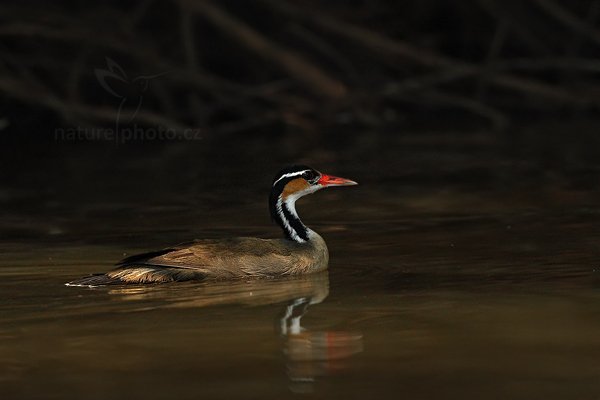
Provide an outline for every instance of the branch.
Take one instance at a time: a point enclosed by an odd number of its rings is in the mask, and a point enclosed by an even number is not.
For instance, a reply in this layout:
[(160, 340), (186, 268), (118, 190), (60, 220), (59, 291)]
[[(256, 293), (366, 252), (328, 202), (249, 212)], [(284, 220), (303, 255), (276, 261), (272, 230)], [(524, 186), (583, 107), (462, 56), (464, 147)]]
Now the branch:
[[(322, 14), (306, 14), (301, 10), (288, 3), (278, 0), (261, 0), (265, 3), (285, 14), (304, 19), (308, 22), (315, 24), (321, 28), (351, 40), (355, 43), (372, 50), (401, 56), (428, 67), (435, 68), (448, 68), (461, 71), (466, 74), (477, 75), (485, 74), (485, 68), (448, 57), (430, 51), (417, 48), (408, 43), (398, 40), (389, 37), (352, 24), (340, 21)], [(522, 92), (546, 99), (565, 103), (582, 105), (599, 104), (599, 100), (595, 98), (590, 99), (541, 82), (507, 74), (494, 74), (487, 77), (489, 84)]]
[(219, 7), (207, 1), (200, 2), (189, 0), (181, 0), (182, 6), (200, 14), (210, 21), (224, 32), (267, 60), (272, 61), (292, 77), (308, 85), (309, 89), (315, 93), (333, 99), (344, 97), (347, 91), (342, 83), (330, 76), (295, 52), (283, 48), (270, 41), (254, 29), (234, 17)]
[(577, 32), (585, 35), (594, 42), (600, 46), (600, 31), (598, 31), (588, 24), (562, 7), (558, 4), (551, 0), (531, 0), (534, 2), (549, 15), (565, 26)]
[[(135, 110), (121, 110), (121, 114), (112, 107), (93, 106), (69, 103), (54, 95), (46, 92), (42, 93), (38, 87), (33, 88), (23, 84), (17, 80), (11, 79), (3, 75), (0, 79), (0, 91), (11, 97), (29, 104), (42, 105), (59, 113), (64, 117), (68, 119), (73, 115), (77, 115), (88, 118), (114, 123), (119, 117), (124, 118), (135, 114)], [(176, 131), (182, 131), (190, 128), (179, 123), (164, 116), (143, 110), (139, 110), (135, 118), (144, 124), (161, 126)]]

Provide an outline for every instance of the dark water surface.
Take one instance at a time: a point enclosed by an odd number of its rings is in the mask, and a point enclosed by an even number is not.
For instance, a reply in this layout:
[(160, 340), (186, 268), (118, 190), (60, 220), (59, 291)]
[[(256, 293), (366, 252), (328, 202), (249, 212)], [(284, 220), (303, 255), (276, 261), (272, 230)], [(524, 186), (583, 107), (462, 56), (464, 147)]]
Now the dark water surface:
[[(134, 188), (126, 192), (119, 183), (94, 182), (94, 173), (86, 170), (88, 194), (83, 192), (76, 176), (45, 191), (30, 190), (27, 183), (0, 191), (2, 240), (0, 244), (0, 398), (4, 399), (249, 399), (314, 398), (591, 399), (600, 397), (600, 208), (595, 206), (597, 196), (584, 179), (576, 186), (564, 183), (562, 176), (541, 179), (530, 171), (528, 181), (503, 177), (502, 160), (497, 162), (481, 152), (470, 158), (451, 157), (427, 163), (433, 172), (424, 171), (424, 152), (412, 162), (408, 152), (394, 170), (345, 164), (338, 173), (360, 181), (360, 187), (321, 192), (299, 202), (299, 211), (306, 223), (325, 237), (331, 253), (330, 272), (291, 279), (112, 287), (87, 289), (63, 286), (66, 281), (91, 273), (105, 271), (123, 256), (201, 237), (224, 237), (233, 235), (278, 236), (278, 230), (269, 223), (265, 203), (269, 177), (247, 182), (226, 173), (212, 178), (204, 169), (196, 176), (208, 176), (193, 189), (181, 187), (157, 190), (168, 178), (125, 175), (124, 184)], [(154, 179), (152, 193), (140, 189)], [(506, 176), (519, 177), (511, 163)], [(469, 177), (468, 182), (453, 181), (452, 176)], [(439, 182), (422, 183), (437, 173)], [(490, 175), (482, 164), (500, 172)], [(231, 181), (240, 182), (234, 191)], [(448, 168), (454, 163), (463, 169)]]
[[(116, 236), (112, 245), (4, 245), (0, 286), (3, 298), (0, 310), (0, 385), (4, 398), (283, 398), (295, 393), (317, 398), (362, 398), (370, 395), (385, 398), (597, 398), (600, 394), (600, 305), (598, 252), (600, 212), (588, 209), (570, 214), (531, 214), (477, 217), (439, 216), (412, 220), (362, 219), (344, 225), (342, 211), (333, 212), (330, 225), (319, 223), (331, 249), (330, 272), (292, 279), (206, 283), (191, 283), (87, 289), (65, 287), (62, 283), (84, 274), (106, 270), (125, 247)], [(265, 224), (252, 229), (269, 231)]]

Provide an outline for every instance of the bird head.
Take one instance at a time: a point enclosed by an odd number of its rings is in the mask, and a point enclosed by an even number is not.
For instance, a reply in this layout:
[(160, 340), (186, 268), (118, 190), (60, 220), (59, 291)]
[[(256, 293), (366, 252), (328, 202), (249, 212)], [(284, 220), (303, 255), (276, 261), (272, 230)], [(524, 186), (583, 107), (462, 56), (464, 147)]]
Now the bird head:
[(305, 165), (294, 165), (285, 168), (278, 172), (273, 181), (269, 202), (271, 214), (273, 218), (284, 230), (293, 239), (300, 242), (308, 240), (307, 234), (307, 230), (301, 223), (295, 209), (295, 201), (304, 196), (310, 194), (327, 187), (357, 185), (357, 182), (348, 179), (325, 174)]

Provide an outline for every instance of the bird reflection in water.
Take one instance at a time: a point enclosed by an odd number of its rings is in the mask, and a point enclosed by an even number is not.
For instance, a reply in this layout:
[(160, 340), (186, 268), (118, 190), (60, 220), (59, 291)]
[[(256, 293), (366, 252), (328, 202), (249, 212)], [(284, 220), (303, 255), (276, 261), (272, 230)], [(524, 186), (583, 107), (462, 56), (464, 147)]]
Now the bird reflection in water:
[(280, 333), (283, 339), (283, 351), (286, 359), (288, 375), (291, 382), (290, 389), (294, 392), (312, 392), (315, 379), (320, 376), (330, 375), (342, 371), (347, 367), (346, 360), (363, 350), (362, 339), (362, 334), (356, 332), (325, 330), (310, 330), (302, 327), (300, 321), (307, 311), (310, 305), (320, 303), (325, 297), (301, 297), (291, 301), (286, 308), (280, 320)]
[(282, 340), (282, 347), (288, 374), (291, 382), (290, 389), (295, 392), (310, 392), (317, 377), (342, 372), (348, 365), (347, 360), (363, 350), (362, 335), (358, 332), (326, 330), (313, 330), (301, 326), (301, 320), (311, 306), (323, 302), (329, 294), (329, 286), (328, 271), (320, 273), (277, 279), (265, 279), (246, 281), (213, 282), (204, 284), (189, 284), (145, 286), (121, 286), (110, 289), (109, 294), (118, 295), (120, 299), (144, 302), (140, 309), (163, 308), (198, 308), (229, 304), (239, 304), (247, 306), (257, 306), (282, 303), (286, 304), (277, 321), (278, 330)]

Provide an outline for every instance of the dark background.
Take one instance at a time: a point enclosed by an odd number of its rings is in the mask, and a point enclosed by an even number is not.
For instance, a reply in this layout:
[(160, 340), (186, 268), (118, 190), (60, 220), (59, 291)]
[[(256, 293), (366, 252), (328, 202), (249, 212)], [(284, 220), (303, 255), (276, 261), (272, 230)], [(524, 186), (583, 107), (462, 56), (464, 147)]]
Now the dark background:
[[(38, 237), (46, 221), (60, 217), (58, 232), (79, 217), (82, 225), (106, 215), (118, 216), (119, 206), (193, 207), (200, 202), (224, 209), (264, 201), (274, 172), (287, 163), (303, 162), (322, 170), (356, 179), (368, 190), (362, 194), (364, 208), (390, 214), (441, 211), (463, 213), (502, 208), (560, 207), (595, 205), (599, 170), (599, 147), (600, 1), (561, 2), (554, 0), (502, 1), (489, 0), (447, 1), (158, 1), (128, 2), (4, 2), (0, 7), (1, 199), (5, 235)], [(125, 210), (120, 218), (132, 218)]]
[[(597, 398), (600, 349), (600, 216), (598, 184), (600, 177), (600, 0), (229, 1), (90, 1), (0, 1), (0, 398), (182, 398), (289, 398), (291, 391), (315, 389), (313, 398), (384, 398), (529, 399)], [(325, 281), (310, 275), (290, 280), (187, 283), (141, 287), (73, 288), (63, 284), (89, 274), (107, 272), (121, 258), (198, 238), (242, 236), (281, 237), (281, 230), (270, 221), (267, 200), (273, 176), (283, 165), (302, 162), (321, 171), (359, 181), (359, 186), (323, 190), (297, 202), (303, 221), (325, 238), (331, 256)], [(295, 336), (283, 337), (277, 329), (289, 303), (315, 299), (303, 320), (298, 352), (291, 351)]]

